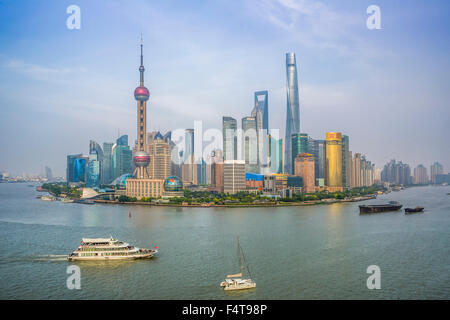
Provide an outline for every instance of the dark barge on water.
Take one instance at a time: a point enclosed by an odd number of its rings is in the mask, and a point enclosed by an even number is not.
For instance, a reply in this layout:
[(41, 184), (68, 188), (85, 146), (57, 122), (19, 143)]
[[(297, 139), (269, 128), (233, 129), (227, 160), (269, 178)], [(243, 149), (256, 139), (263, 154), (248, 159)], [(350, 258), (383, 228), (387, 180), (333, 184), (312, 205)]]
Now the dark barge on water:
[(392, 211), (397, 211), (401, 209), (402, 205), (399, 203), (395, 201), (390, 201), (389, 203), (385, 204), (365, 205), (360, 205), (359, 204), (360, 214), (371, 213), (376, 213)]
[(405, 214), (412, 213), (416, 213), (423, 212), (424, 208), (424, 207), (419, 206), (415, 208), (405, 208)]

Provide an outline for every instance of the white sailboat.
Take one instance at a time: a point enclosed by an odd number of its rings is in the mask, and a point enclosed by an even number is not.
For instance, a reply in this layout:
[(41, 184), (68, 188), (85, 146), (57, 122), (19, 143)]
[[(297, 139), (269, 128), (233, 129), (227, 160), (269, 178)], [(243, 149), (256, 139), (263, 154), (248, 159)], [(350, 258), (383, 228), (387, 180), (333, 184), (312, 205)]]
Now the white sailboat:
[(250, 277), (251, 277), (250, 271), (247, 263), (242, 249), (240, 245), (239, 236), (237, 237), (238, 247), (238, 255), (240, 272), (236, 274), (227, 275), (227, 278), (221, 282), (220, 286), (224, 288), (225, 291), (251, 289), (256, 287), (256, 283), (251, 279), (242, 279), (243, 275), (241, 255), (245, 262), (247, 271)]

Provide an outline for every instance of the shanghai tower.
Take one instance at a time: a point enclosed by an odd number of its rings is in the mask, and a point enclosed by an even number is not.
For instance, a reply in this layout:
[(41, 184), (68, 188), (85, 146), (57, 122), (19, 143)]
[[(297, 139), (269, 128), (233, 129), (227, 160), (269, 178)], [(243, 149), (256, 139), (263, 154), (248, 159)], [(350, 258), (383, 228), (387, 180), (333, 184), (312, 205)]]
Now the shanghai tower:
[(286, 53), (286, 62), (287, 92), (287, 103), (286, 124), (285, 131), (286, 129), (285, 144), (285, 169), (284, 167), (285, 173), (291, 174), (293, 173), (292, 154), (292, 146), (291, 135), (300, 132), (299, 100), (298, 85), (296, 61), (295, 57), (295, 53)]

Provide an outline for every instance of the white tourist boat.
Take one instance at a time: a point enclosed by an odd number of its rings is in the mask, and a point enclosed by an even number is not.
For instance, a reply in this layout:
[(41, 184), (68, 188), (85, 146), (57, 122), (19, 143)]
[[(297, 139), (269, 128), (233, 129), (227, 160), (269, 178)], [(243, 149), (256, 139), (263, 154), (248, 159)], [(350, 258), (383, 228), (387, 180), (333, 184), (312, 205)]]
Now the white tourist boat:
[(240, 272), (236, 274), (228, 275), (225, 280), (221, 282), (220, 286), (224, 288), (225, 291), (251, 289), (256, 287), (256, 283), (251, 279), (242, 279), (243, 275), (242, 268), (241, 254), (244, 260), (249, 276), (251, 277), (250, 271), (247, 262), (246, 264), (245, 256), (242, 249), (240, 245), (239, 237), (237, 237), (238, 247), (238, 258), (239, 262)]
[(99, 260), (115, 260), (134, 259), (151, 258), (154, 254), (158, 252), (156, 249), (144, 249), (133, 246), (110, 237), (111, 238), (83, 238), (79, 247), (67, 257), (69, 261), (77, 261), (82, 260), (86, 261)]

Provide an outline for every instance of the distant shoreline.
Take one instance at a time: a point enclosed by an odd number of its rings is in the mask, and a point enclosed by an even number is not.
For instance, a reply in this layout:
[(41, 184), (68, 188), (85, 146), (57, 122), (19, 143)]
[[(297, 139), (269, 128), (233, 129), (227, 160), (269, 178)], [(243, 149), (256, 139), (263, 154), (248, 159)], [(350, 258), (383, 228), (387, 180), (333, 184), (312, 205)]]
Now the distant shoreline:
[(296, 202), (288, 203), (290, 202), (280, 203), (252, 204), (218, 204), (208, 205), (202, 204), (190, 204), (190, 205), (162, 203), (142, 202), (139, 201), (135, 202), (121, 202), (113, 200), (105, 200), (95, 199), (94, 203), (107, 204), (132, 205), (141, 205), (162, 207), (201, 208), (250, 208), (273, 207), (285, 207), (306, 206), (321, 205), (325, 204), (342, 203), (357, 202), (364, 201), (372, 199), (374, 195), (368, 195), (366, 196), (362, 196), (349, 199), (332, 199), (327, 201), (321, 200), (316, 200), (300, 202)]

